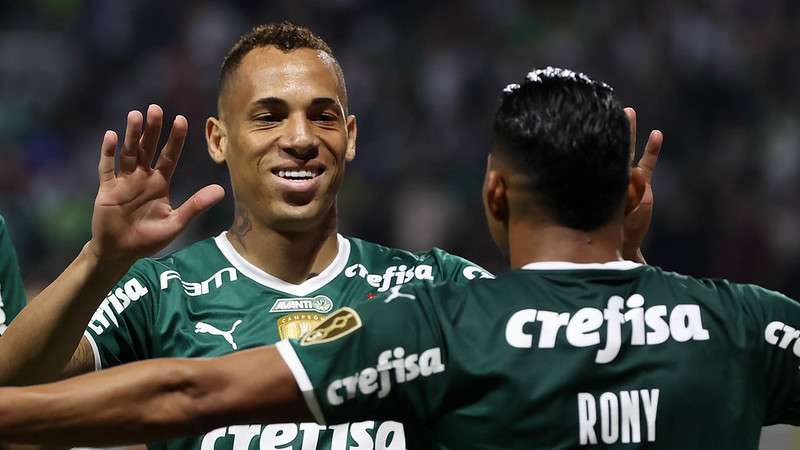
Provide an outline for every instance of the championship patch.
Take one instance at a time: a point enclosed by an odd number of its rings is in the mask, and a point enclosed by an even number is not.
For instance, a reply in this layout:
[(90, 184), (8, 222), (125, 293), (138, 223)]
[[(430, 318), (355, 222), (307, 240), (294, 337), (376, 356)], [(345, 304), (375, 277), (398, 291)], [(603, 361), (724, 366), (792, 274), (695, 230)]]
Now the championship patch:
[(299, 339), (325, 320), (325, 315), (317, 313), (296, 312), (283, 316), (277, 320), (277, 327), (279, 335), (281, 339)]
[(323, 343), (332, 341), (342, 337), (358, 329), (363, 325), (359, 315), (351, 308), (345, 307), (338, 310), (329, 316), (320, 324), (314, 329), (303, 336), (300, 341), (301, 346)]
[(269, 311), (274, 313), (300, 311), (311, 311), (326, 314), (333, 310), (333, 302), (329, 297), (322, 295), (318, 295), (310, 298), (285, 298), (276, 300)]

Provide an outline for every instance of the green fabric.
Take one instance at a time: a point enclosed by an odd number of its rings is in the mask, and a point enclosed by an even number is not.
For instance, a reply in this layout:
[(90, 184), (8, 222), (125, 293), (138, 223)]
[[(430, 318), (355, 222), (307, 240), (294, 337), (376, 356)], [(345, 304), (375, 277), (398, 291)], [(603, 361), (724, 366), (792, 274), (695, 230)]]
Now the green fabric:
[(607, 266), (592, 269), (520, 270), (464, 286), (427, 284), (404, 287), (354, 308), (362, 325), (322, 344), (308, 338), (290, 343), (309, 378), (326, 424), (369, 418), (403, 421), (414, 447), (445, 449), (564, 449), (582, 447), (672, 449), (757, 449), (761, 426), (777, 423), (797, 424), (800, 418), (798, 375), (800, 357), (800, 307), (795, 301), (767, 289), (720, 280), (699, 280), (647, 266), (611, 270)]
[[(352, 238), (339, 240), (340, 255), (328, 269), (301, 285), (288, 285), (240, 261), (224, 236), (199, 242), (163, 258), (139, 260), (103, 302), (87, 328), (87, 334), (96, 342), (103, 368), (138, 360), (160, 357), (207, 357), (274, 343), (284, 337), (299, 337), (337, 308), (371, 302), (373, 298), (397, 284), (421, 280), (465, 282), (486, 272), (463, 259), (438, 249), (418, 254), (389, 248)], [(405, 448), (402, 424), (394, 422), (368, 422), (327, 428), (314, 424), (262, 425), (240, 425), (222, 428), (202, 436), (156, 444), (152, 448), (176, 449), (181, 448), (225, 449), (236, 448), (328, 449), (363, 448)]]
[(26, 303), (26, 296), (23, 282), (20, 273), (16, 254), (6, 226), (4, 217), (0, 216), (0, 334), (4, 333), (8, 325), (24, 307)]

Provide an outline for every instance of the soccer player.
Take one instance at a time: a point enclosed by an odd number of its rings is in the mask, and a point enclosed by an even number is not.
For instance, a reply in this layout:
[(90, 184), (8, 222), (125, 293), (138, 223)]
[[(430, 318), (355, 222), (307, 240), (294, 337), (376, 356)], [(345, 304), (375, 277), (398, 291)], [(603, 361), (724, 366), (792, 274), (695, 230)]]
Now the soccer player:
[(21, 277), (15, 251), (7, 229), (5, 219), (0, 215), (0, 335), (4, 334), (9, 324), (24, 307), (26, 302), (26, 297), (24, 287)]
[(521, 83), (508, 86), (495, 117), (494, 140), (482, 193), (491, 233), (515, 270), (497, 277), (461, 286), (452, 284), (401, 286), (367, 303), (339, 310), (302, 338), (207, 360), (166, 359), (134, 364), (50, 385), (0, 390), (0, 438), (47, 441), (63, 435), (66, 442), (113, 443), (132, 439), (189, 433), (234, 421), (308, 419), (331, 424), (368, 418), (403, 420), (411, 436), (432, 448), (487, 449), (573, 448), (581, 447), (677, 449), (757, 448), (761, 425), (798, 422), (798, 365), (800, 361), (800, 305), (781, 294), (751, 285), (688, 277), (622, 259), (623, 221), (645, 192), (644, 173), (630, 168), (628, 122), (608, 86), (571, 71), (550, 68), (531, 72)]
[[(222, 65), (218, 118), (209, 119), (206, 129), (211, 158), (229, 167), (237, 214), (231, 230), (159, 259), (138, 259), (162, 248), (194, 217), (223, 196), (219, 186), (204, 187), (177, 210), (169, 208), (168, 187), (186, 132), (186, 120), (178, 116), (155, 167), (151, 169), (163, 114), (159, 107), (149, 107), (146, 123), (139, 112), (130, 113), (117, 175), (113, 164), (117, 137), (109, 131), (104, 138), (99, 168), (100, 185), (92, 223), (93, 237), (72, 265), (26, 310), (9, 330), (8, 341), (0, 343), (0, 379), (28, 384), (114, 366), (133, 361), (164, 357), (209, 357), (269, 344), (285, 338), (298, 338), (338, 308), (373, 302), (374, 297), (413, 281), (448, 281), (459, 283), (489, 275), (481, 268), (438, 249), (417, 255), (336, 234), (336, 195), (347, 162), (355, 156), (356, 120), (348, 111), (344, 81), (340, 69), (329, 48), (304, 28), (283, 24), (258, 28), (238, 41)], [(273, 416), (229, 415), (211, 427), (166, 424), (156, 432), (135, 433), (133, 440), (155, 441), (174, 435), (192, 436), (158, 445), (169, 448), (406, 448), (410, 439), (401, 422), (377, 422), (367, 414), (356, 423), (321, 426), (311, 423), (288, 424), (284, 421), (309, 418), (302, 403), (288, 405)], [(263, 398), (262, 377), (283, 376), (291, 393), (296, 389), (283, 366), (234, 365), (253, 381), (245, 381), (237, 399), (246, 402)], [(42, 433), (40, 439), (93, 441), (99, 434), (116, 443), (119, 428), (108, 422), (92, 432), (66, 435)], [(649, 202), (640, 204), (641, 217), (629, 222), (629, 254), (634, 258), (649, 221)], [(103, 404), (101, 414), (112, 416), (137, 398), (123, 396)], [(154, 383), (166, 376), (180, 383), (181, 375), (160, 372), (158, 360), (149, 362)], [(383, 317), (388, 330), (412, 325), (390, 315)], [(146, 420), (161, 421), (162, 413), (153, 409)], [(169, 407), (181, 412), (183, 400), (176, 397)], [(114, 382), (96, 386), (117, 394)], [(231, 400), (220, 390), (220, 407)]]

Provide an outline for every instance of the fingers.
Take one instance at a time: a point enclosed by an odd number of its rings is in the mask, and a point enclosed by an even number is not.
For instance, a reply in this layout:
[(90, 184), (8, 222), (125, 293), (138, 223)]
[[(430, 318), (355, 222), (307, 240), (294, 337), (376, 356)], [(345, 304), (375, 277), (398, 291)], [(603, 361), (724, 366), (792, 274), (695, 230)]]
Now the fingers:
[(185, 117), (178, 115), (174, 119), (168, 140), (161, 153), (156, 164), (155, 169), (161, 172), (166, 179), (170, 181), (183, 147), (188, 128), (188, 123)]
[(110, 130), (105, 132), (101, 146), (100, 158), (98, 168), (99, 181), (101, 186), (105, 183), (115, 180), (115, 153), (118, 140), (117, 134), (113, 131)]
[(663, 142), (663, 134), (658, 130), (653, 130), (650, 134), (644, 150), (644, 152), (637, 166), (642, 170), (646, 183), (649, 185), (652, 179), (652, 175), (656, 167)]
[(146, 123), (144, 127), (144, 131), (139, 142), (139, 146), (141, 153), (139, 156), (138, 164), (145, 169), (149, 169), (155, 154), (162, 127), (163, 119), (163, 111), (158, 105), (150, 104), (147, 110)]
[(139, 156), (139, 141), (141, 134), (143, 119), (142, 114), (138, 111), (129, 111), (127, 118), (127, 123), (124, 140), (120, 156), (120, 173), (131, 173), (135, 170)]
[(629, 150), (631, 162), (635, 156), (636, 150), (637, 126), (636, 117), (636, 113), (634, 109), (630, 107), (623, 108), (629, 122), (630, 134), (630, 143)]
[(201, 189), (184, 202), (175, 212), (174, 218), (180, 230), (185, 227), (189, 221), (223, 199), (225, 193), (223, 188), (219, 185), (214, 184), (205, 187)]

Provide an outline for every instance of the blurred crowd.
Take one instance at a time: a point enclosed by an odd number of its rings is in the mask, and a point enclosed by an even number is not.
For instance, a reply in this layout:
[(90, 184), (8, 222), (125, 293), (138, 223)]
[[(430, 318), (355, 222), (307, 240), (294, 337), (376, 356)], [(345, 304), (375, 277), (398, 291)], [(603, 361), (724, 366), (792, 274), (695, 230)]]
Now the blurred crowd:
[[(122, 131), (127, 110), (159, 103), (169, 116), (183, 113), (189, 120), (190, 136), (174, 181), (172, 197), (178, 203), (201, 186), (215, 182), (228, 186), (226, 167), (214, 165), (207, 155), (203, 134), (205, 118), (214, 114), (219, 63), (236, 37), (256, 24), (287, 19), (310, 27), (331, 45), (348, 82), (351, 111), (359, 117), (358, 153), (348, 172), (339, 200), (340, 232), (393, 246), (421, 250), (436, 245), (500, 271), (505, 265), (486, 232), (479, 197), (493, 111), (501, 88), (522, 78), (531, 67), (566, 66), (612, 84), (621, 100), (639, 111), (639, 149), (651, 128), (663, 129), (666, 141), (655, 181), (656, 213), (645, 253), (650, 263), (698, 276), (719, 276), (762, 284), (800, 298), (800, 203), (794, 199), (799, 187), (800, 149), (800, 3), (736, 1), (685, 2), (624, 0), (615, 2), (425, 1), (384, 2), (361, 0), (296, 1), (3, 0), (0, 20), (0, 211), (8, 222), (31, 293), (57, 276), (89, 237), (92, 204), (97, 185), (96, 162), (104, 129)], [(174, 246), (211, 236), (230, 226), (233, 206), (230, 198), (198, 219)]]

